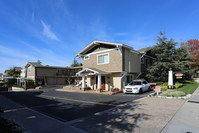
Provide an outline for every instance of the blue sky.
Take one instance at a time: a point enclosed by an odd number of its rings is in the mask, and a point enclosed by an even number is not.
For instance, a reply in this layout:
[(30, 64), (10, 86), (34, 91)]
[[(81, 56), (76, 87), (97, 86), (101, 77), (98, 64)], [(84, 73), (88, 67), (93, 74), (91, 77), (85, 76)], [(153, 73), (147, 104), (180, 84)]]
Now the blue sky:
[(44, 65), (63, 66), (68, 66), (71, 64), (75, 54), (87, 45), (94, 40), (108, 41), (121, 43), (132, 46), (136, 50), (146, 47), (155, 45), (156, 41), (155, 40), (160, 30), (165, 31), (168, 38), (174, 38), (176, 42), (185, 41), (192, 39), (198, 39), (199, 31), (199, 0), (126, 0), (0, 0), (0, 69), (0, 73), (13, 66), (19, 66), (23, 67), (29, 61), (35, 62), (33, 61), (41, 60)]

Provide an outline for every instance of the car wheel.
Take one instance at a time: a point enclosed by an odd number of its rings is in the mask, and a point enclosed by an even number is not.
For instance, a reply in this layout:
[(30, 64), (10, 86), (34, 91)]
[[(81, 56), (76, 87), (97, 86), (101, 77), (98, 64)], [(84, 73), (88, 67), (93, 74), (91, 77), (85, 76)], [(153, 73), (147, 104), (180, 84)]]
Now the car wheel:
[(139, 93), (140, 95), (143, 91), (142, 90), (142, 88), (140, 88)]

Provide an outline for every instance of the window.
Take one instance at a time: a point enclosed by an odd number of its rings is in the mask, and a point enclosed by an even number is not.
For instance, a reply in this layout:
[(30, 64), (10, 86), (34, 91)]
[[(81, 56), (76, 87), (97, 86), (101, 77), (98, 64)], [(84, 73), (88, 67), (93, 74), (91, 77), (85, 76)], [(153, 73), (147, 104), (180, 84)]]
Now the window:
[(127, 79), (126, 80), (127, 84), (132, 82), (133, 80), (133, 76), (131, 75), (127, 75)]
[(98, 55), (98, 64), (108, 64), (109, 62), (109, 54), (104, 54), (102, 55)]
[(88, 60), (89, 58), (89, 56), (84, 56), (84, 60)]
[(31, 68), (28, 69), (29, 73), (31, 72)]

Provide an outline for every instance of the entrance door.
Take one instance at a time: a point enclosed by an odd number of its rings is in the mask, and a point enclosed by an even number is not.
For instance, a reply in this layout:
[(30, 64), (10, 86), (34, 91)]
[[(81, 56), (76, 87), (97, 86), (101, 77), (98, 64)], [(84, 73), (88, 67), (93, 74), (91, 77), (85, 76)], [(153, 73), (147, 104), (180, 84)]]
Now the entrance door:
[[(106, 89), (105, 86), (106, 82), (105, 81), (105, 76), (101, 76), (101, 87), (104, 91)], [(96, 90), (98, 87), (98, 76), (96, 76)]]
[(101, 85), (103, 85), (101, 87), (104, 91), (105, 89), (105, 76), (102, 76), (101, 79), (101, 83), (102, 81)]

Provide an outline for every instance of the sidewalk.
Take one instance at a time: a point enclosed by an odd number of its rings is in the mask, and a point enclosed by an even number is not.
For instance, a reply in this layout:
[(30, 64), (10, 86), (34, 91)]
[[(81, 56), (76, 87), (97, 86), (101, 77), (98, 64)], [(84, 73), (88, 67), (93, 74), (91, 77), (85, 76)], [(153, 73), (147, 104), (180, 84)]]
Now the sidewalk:
[(28, 108), (18, 104), (12, 101), (1, 95), (0, 96), (0, 106), (4, 107), (5, 111), (4, 110), (3, 116), (6, 118), (15, 120), (18, 124), (22, 125), (27, 131), (27, 132), (36, 133), (49, 133), (53, 132), (60, 133), (64, 133), (68, 132), (73, 133), (85, 133), (85, 132), (72, 126), (66, 124), (62, 122), (47, 116), (36, 111), (32, 110)]
[(199, 131), (199, 86), (196, 91), (195, 91), (190, 99), (180, 108), (176, 114), (163, 130), (162, 133), (198, 133)]

